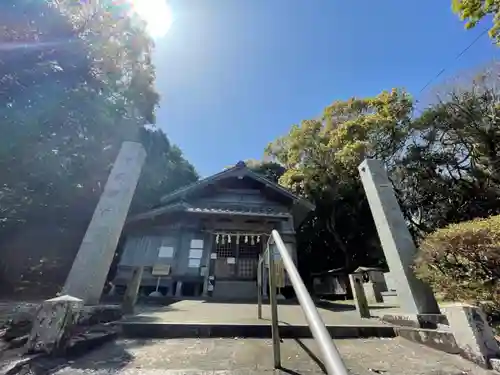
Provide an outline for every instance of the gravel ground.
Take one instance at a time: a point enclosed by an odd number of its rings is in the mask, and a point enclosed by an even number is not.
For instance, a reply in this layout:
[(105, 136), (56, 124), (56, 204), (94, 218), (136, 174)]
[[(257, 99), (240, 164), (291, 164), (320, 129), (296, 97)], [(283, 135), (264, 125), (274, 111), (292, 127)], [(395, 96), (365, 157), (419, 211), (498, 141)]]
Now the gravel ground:
[[(209, 374), (213, 375), (232, 374), (260, 374), (273, 373), (271, 340), (245, 339), (172, 339), (170, 340), (119, 340), (91, 353), (56, 371), (55, 375), (180, 375)], [(437, 351), (399, 338), (394, 339), (370, 339), (336, 340), (336, 344), (351, 374), (356, 375), (485, 375), (494, 373), (482, 369), (459, 357)], [(323, 374), (318, 359), (318, 348), (313, 340), (286, 340), (281, 344), (282, 364), (285, 369), (276, 373), (301, 374)]]

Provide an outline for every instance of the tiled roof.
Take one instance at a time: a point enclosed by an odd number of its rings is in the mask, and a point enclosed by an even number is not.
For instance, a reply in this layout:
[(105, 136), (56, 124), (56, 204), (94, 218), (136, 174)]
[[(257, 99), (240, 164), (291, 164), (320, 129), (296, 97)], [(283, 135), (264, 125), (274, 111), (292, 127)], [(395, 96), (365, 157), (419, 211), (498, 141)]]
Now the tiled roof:
[(185, 203), (176, 203), (178, 204), (169, 205), (152, 210), (135, 216), (129, 219), (129, 222), (137, 221), (145, 219), (149, 219), (160, 215), (175, 212), (189, 212), (194, 213), (215, 214), (238, 215), (242, 215), (268, 217), (277, 217), (286, 218), (290, 216), (290, 213), (276, 208), (277, 207), (247, 206), (238, 206), (234, 205), (222, 206), (195, 206)]
[(303, 206), (310, 211), (314, 210), (315, 206), (310, 202), (295, 195), (285, 188), (257, 173), (248, 168), (244, 162), (238, 162), (235, 166), (187, 186), (179, 189), (161, 198), (161, 202), (165, 204), (170, 203), (182, 198), (185, 194), (204, 187), (216, 181), (227, 177), (234, 176), (242, 177), (245, 176), (260, 182), (273, 189), (281, 194), (289, 197)]
[(276, 210), (275, 208), (271, 207), (187, 207), (185, 211), (190, 212), (198, 213), (219, 214), (246, 215), (257, 216), (289, 217), (291, 213)]

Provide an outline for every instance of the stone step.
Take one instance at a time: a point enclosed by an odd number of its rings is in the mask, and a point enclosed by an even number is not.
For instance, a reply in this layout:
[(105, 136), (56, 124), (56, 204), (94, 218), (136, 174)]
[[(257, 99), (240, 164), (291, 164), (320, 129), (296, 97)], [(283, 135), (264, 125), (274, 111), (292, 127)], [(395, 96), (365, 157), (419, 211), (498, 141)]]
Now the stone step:
[[(121, 333), (123, 337), (130, 338), (153, 338), (157, 339), (184, 338), (232, 338), (236, 337), (249, 338), (271, 338), (271, 323), (261, 324), (215, 323), (180, 323), (127, 321), (119, 322), (121, 329)], [(366, 338), (370, 337), (389, 338), (395, 337), (396, 333), (394, 327), (387, 325), (365, 324), (367, 325), (327, 325), (327, 328), (332, 338), (342, 339), (351, 338)], [(279, 328), (281, 338), (311, 338), (312, 336), (310, 329), (307, 325), (299, 325), (281, 324)]]
[[(235, 374), (239, 375), (276, 374), (323, 374), (321, 352), (314, 340), (284, 340), (280, 345), (282, 370), (274, 371), (273, 366), (273, 356), (271, 339), (182, 339), (160, 340), (139, 340), (121, 339), (113, 343), (110, 343), (54, 371), (54, 375), (184, 375), (206, 374), (217, 375)], [(486, 375), (491, 373), (457, 356), (436, 351), (400, 338), (393, 339), (372, 339), (338, 340), (335, 343), (349, 373), (355, 375), (372, 375), (376, 374), (393, 375), (450, 375), (463, 374)]]

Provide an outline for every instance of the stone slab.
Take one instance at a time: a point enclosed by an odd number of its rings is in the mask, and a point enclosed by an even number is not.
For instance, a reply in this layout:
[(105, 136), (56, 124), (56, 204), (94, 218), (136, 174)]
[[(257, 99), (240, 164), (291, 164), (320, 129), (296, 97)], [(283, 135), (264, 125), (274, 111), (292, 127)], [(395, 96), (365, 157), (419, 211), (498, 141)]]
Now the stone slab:
[(451, 354), (460, 354), (460, 349), (458, 346), (452, 333), (448, 331), (441, 331), (433, 329), (426, 329), (406, 327), (396, 327), (395, 330), (398, 336), (417, 343), (422, 344), (431, 348)]
[[(174, 339), (170, 340), (119, 340), (114, 343), (108, 343), (99, 350), (92, 352), (57, 371), (54, 375), (209, 375), (300, 374), (323, 374), (320, 352), (314, 340), (285, 340), (281, 343), (282, 363), (284, 369), (274, 371), (271, 340), (229, 339)], [(459, 357), (431, 349), (400, 338), (383, 340), (377, 339), (337, 340), (335, 343), (350, 373), (354, 375), (372, 375), (376, 374), (391, 375), (486, 375), (491, 373)]]
[(500, 358), (500, 345), (496, 340), (492, 329), (489, 325), (485, 313), (477, 306), (457, 303), (448, 305), (443, 308), (449, 322), (451, 331), (454, 335), (462, 356), (486, 368), (491, 368), (490, 359), (495, 358)]

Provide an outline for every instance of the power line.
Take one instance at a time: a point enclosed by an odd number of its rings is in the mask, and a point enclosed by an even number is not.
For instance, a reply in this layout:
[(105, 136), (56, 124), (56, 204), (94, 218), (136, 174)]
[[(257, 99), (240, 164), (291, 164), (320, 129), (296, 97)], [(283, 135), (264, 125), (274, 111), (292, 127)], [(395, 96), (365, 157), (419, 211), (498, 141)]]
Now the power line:
[(475, 39), (460, 52), (456, 55), (453, 61), (448, 66), (443, 68), (433, 77), (426, 83), (418, 93), (419, 96), (431, 83), (432, 83), (444, 73), (449, 66), (450, 65), (455, 62), (463, 56), (477, 41), (487, 33), (489, 29), (485, 28)]

